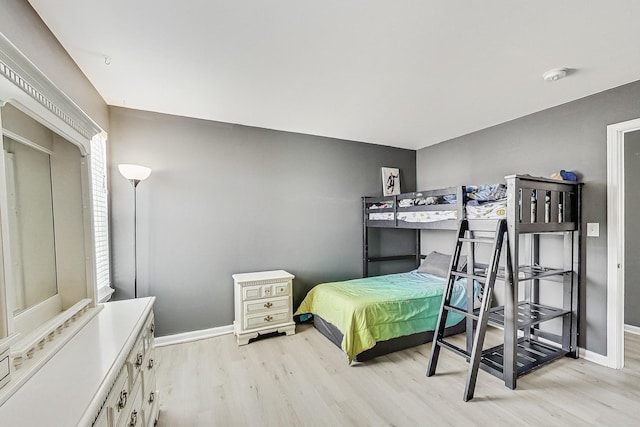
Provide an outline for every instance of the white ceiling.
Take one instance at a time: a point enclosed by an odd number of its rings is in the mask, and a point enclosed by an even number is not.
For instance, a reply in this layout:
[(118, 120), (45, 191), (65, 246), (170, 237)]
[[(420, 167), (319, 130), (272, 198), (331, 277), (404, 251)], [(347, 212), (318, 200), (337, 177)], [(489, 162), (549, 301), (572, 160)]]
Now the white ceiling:
[[(640, 0), (538, 0), (534, 1), (376, 0), (28, 0), (109, 105), (413, 149), (417, 149), (640, 79)], [(550, 84), (540, 77), (546, 70), (559, 67), (574, 69), (567, 78)]]

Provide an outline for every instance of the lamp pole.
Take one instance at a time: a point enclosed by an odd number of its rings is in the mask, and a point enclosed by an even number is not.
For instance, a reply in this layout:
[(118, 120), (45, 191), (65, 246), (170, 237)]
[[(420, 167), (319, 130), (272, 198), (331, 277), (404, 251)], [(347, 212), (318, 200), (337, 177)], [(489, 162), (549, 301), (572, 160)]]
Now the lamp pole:
[(141, 181), (137, 179), (130, 179), (131, 184), (133, 185), (134, 195), (134, 298), (137, 299), (137, 186)]
[(129, 164), (119, 164), (118, 168), (121, 174), (132, 184), (134, 192), (134, 268), (134, 298), (137, 298), (137, 187), (139, 183), (149, 177), (151, 169), (144, 166)]

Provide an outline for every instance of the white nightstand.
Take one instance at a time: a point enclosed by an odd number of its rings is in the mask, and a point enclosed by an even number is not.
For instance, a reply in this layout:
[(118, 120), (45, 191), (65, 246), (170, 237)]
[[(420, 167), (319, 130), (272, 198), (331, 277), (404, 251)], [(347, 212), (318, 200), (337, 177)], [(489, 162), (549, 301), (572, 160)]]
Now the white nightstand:
[(248, 344), (249, 340), (261, 334), (274, 332), (285, 333), (289, 335), (295, 334), (295, 324), (293, 320), (292, 301), (292, 288), (294, 275), (282, 270), (235, 274), (233, 275), (234, 283), (235, 310), (234, 331), (237, 338), (238, 345)]

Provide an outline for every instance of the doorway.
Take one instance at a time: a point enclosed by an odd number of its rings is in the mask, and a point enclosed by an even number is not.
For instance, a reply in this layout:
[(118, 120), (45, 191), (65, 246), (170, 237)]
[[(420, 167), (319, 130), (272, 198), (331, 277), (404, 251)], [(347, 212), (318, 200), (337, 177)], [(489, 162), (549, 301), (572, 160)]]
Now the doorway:
[(607, 366), (617, 369), (624, 368), (624, 307), (625, 285), (625, 249), (626, 245), (625, 236), (625, 139), (632, 133), (640, 130), (640, 118), (607, 126), (607, 272), (607, 353), (606, 362)]

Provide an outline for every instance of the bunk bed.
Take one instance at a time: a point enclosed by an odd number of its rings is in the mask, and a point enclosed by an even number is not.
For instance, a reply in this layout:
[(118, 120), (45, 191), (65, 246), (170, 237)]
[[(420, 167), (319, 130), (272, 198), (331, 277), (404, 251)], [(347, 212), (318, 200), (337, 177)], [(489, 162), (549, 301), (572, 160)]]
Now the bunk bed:
[[(442, 296), (450, 263), (450, 256), (435, 252), (425, 256), (420, 255), (420, 236), (418, 232), (414, 234), (416, 240), (415, 254), (372, 258), (368, 256), (368, 227), (387, 228), (422, 229), (429, 228), (455, 229), (458, 219), (464, 216), (464, 186), (447, 188), (382, 197), (363, 197), (363, 239), (365, 255), (369, 260), (363, 264), (363, 278), (317, 285), (308, 293), (295, 314), (303, 318), (312, 315), (314, 327), (345, 352), (348, 362), (363, 362), (385, 354), (423, 344), (432, 340)], [(393, 260), (414, 259), (416, 270), (409, 272), (369, 277), (368, 262), (394, 261)], [(446, 336), (461, 333), (466, 329), (463, 317), (452, 316), (447, 322)], [(456, 297), (460, 308), (466, 310), (467, 304), (474, 306), (474, 299), (466, 296), (466, 286), (459, 280)], [(365, 314), (372, 311), (383, 312), (384, 322)], [(388, 325), (384, 331), (378, 323)], [(404, 327), (398, 327), (398, 323), (404, 323)], [(395, 322), (396, 327), (387, 327)], [(415, 310), (416, 304), (422, 306)], [(332, 304), (323, 304), (327, 300)], [(408, 310), (407, 305), (414, 307)]]
[[(506, 183), (499, 187), (481, 186), (481, 191), (505, 195), (476, 204), (478, 194), (476, 186), (460, 186), (381, 197), (366, 197), (362, 198), (363, 226), (363, 278), (369, 277), (369, 263), (409, 259), (414, 259), (417, 267), (421, 262), (421, 230), (437, 229), (456, 230), (460, 219), (469, 219), (470, 228), (478, 232), (494, 230), (496, 219), (507, 218), (509, 253), (513, 270), (503, 275), (504, 287), (504, 304), (491, 309), (490, 324), (504, 330), (504, 341), (502, 345), (487, 350), (481, 368), (503, 379), (508, 387), (515, 388), (517, 377), (555, 359), (565, 356), (578, 357), (577, 344), (581, 257), (581, 183), (520, 175), (505, 177)], [(369, 252), (369, 232), (377, 228), (415, 229), (415, 251), (410, 254), (396, 254), (388, 256), (373, 256)], [(401, 336), (377, 342), (372, 348), (357, 355), (354, 360), (362, 360), (430, 341), (434, 335), (432, 331)], [(552, 268), (540, 266), (540, 235), (547, 233), (560, 236), (562, 243), (561, 265)], [(314, 314), (314, 326), (338, 346), (344, 340), (345, 333), (321, 315)], [(540, 289), (555, 281), (561, 283), (562, 302), (556, 306), (540, 303)], [(474, 307), (477, 288), (471, 279), (462, 279), (467, 282), (465, 307)], [(452, 333), (467, 329), (467, 346), (471, 343), (473, 322), (469, 319), (462, 321), (446, 332)], [(474, 259), (470, 259), (472, 275), (482, 275), (482, 265)], [(559, 320), (560, 326), (550, 331), (542, 325)], [(308, 308), (301, 306), (299, 314)], [(528, 251), (521, 251), (522, 247), (529, 247)]]

